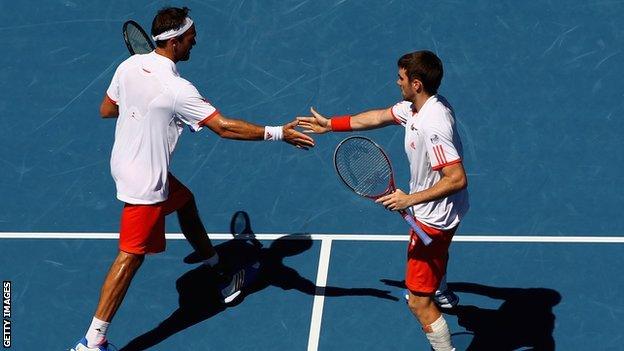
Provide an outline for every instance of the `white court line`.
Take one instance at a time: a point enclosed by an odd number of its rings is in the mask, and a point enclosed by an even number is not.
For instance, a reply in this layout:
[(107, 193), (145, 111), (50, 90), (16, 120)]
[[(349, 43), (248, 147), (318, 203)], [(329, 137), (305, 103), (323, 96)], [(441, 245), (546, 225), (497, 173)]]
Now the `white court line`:
[(332, 239), (322, 239), (321, 244), (319, 263), (316, 281), (316, 290), (313, 305), (309, 337), (307, 351), (316, 351), (318, 348), (324, 301), (325, 288), (327, 284), (327, 280), (331, 250)]
[[(506, 242), (515, 243), (624, 243), (624, 237), (620, 236), (507, 236), (485, 235), (456, 235), (452, 240), (456, 242), (479, 242), (502, 243)], [(400, 241), (404, 242), (408, 241), (408, 235), (386, 235), (364, 234), (311, 234), (304, 233), (300, 234), (256, 234), (255, 237), (260, 240), (275, 240), (281, 238), (296, 240), (328, 240), (351, 241)], [(113, 239), (118, 239), (118, 233), (73, 233), (51, 232), (0, 232), (0, 239)], [(232, 238), (232, 234), (222, 233), (209, 234), (210, 238), (219, 240)], [(166, 238), (172, 240), (180, 240), (185, 238), (182, 234), (174, 233), (166, 234)]]

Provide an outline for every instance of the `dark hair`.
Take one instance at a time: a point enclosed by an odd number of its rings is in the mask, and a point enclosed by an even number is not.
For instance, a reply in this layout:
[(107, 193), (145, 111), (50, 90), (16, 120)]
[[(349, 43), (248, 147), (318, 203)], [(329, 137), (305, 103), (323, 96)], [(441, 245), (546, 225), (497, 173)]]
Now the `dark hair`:
[[(151, 34), (152, 36), (156, 36), (160, 34), (169, 30), (176, 29), (180, 28), (184, 23), (185, 19), (190, 11), (190, 9), (186, 7), (179, 8), (173, 7), (165, 7), (158, 11), (152, 23)], [(162, 47), (165, 45), (166, 41), (156, 41), (157, 46)]]
[(443, 66), (441, 60), (431, 51), (424, 50), (410, 53), (403, 55), (398, 61), (398, 67), (406, 70), (406, 74), (410, 82), (416, 78), (422, 82), (425, 92), (432, 95), (437, 94), (443, 75)]

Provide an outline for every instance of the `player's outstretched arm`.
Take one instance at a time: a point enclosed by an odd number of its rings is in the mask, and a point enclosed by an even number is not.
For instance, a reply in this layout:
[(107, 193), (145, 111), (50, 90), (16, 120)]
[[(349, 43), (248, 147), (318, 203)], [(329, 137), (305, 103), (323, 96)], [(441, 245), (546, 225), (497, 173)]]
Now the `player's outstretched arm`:
[(314, 140), (309, 136), (294, 129), (297, 125), (296, 121), (291, 122), (283, 126), (272, 127), (268, 126), (264, 127), (239, 119), (229, 118), (218, 113), (203, 124), (221, 137), (223, 138), (239, 140), (282, 140), (296, 147), (306, 149), (314, 146)]
[(297, 117), (300, 126), (307, 133), (313, 133), (322, 134), (330, 131), (339, 132), (343, 132), (355, 130), (366, 130), (379, 128), (396, 123), (390, 109), (392, 108), (372, 110), (353, 115), (335, 116), (329, 119), (318, 113), (314, 108), (310, 108), (312, 116), (303, 116)]

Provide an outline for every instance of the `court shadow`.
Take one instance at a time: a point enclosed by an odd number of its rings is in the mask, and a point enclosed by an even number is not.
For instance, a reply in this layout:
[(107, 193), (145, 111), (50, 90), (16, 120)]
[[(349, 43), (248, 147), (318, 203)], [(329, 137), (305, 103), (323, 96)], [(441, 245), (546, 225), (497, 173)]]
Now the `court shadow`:
[[(389, 291), (367, 288), (317, 287), (314, 282), (302, 276), (294, 269), (283, 264), (285, 258), (303, 253), (312, 247), (313, 242), (309, 235), (301, 235), (295, 234), (283, 237), (273, 241), (270, 246), (265, 248), (253, 235), (253, 231), (247, 229), (246, 233), (236, 233), (236, 238), (215, 246), (220, 258), (232, 267), (242, 267), (255, 262), (261, 263), (254, 282), (243, 290), (243, 294), (235, 303), (226, 306), (221, 302), (214, 272), (204, 264), (187, 272), (176, 281), (176, 288), (179, 295), (178, 302), (179, 306), (172, 314), (153, 329), (135, 338), (120, 350), (127, 351), (144, 350), (156, 345), (174, 334), (212, 317), (243, 302), (245, 297), (273, 285), (284, 290), (296, 290), (309, 295), (340, 296), (361, 295), (392, 300), (398, 300), (389, 294)], [(196, 255), (192, 254), (185, 258), (186, 263), (196, 262)]]
[(555, 315), (552, 310), (561, 300), (561, 295), (555, 290), (544, 288), (506, 288), (494, 287), (472, 283), (448, 283), (449, 288), (455, 292), (474, 294), (503, 301), (498, 309), (488, 309), (470, 305), (459, 305), (448, 313), (458, 316), (458, 324), (474, 334), (473, 338), (467, 349), (472, 351), (489, 350), (498, 350), (502, 351), (523, 349), (527, 350), (546, 351), (555, 350), (555, 342), (553, 336), (553, 332), (555, 324)]
[(278, 287), (284, 290), (295, 290), (308, 295), (316, 295), (328, 297), (349, 296), (368, 296), (395, 301), (399, 300), (390, 294), (390, 291), (371, 288), (351, 288), (331, 286), (320, 287), (308, 279), (302, 276), (294, 269), (285, 265), (283, 261), (286, 257), (293, 256), (311, 248), (313, 242), (308, 235), (292, 235), (275, 240), (268, 249), (259, 249), (258, 260), (260, 263), (260, 267), (257, 280), (248, 288), (248, 293), (251, 293), (262, 290), (270, 286)]

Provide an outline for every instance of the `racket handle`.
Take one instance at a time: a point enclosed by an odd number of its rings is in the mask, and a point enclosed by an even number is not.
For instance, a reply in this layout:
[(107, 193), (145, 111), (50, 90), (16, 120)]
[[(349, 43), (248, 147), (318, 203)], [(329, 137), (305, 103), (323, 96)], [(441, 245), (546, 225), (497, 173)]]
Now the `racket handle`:
[(432, 242), (432, 240), (418, 225), (415, 220), (407, 211), (403, 210), (399, 212), (404, 219), (410, 226), (415, 232), (423, 243), (427, 246)]

